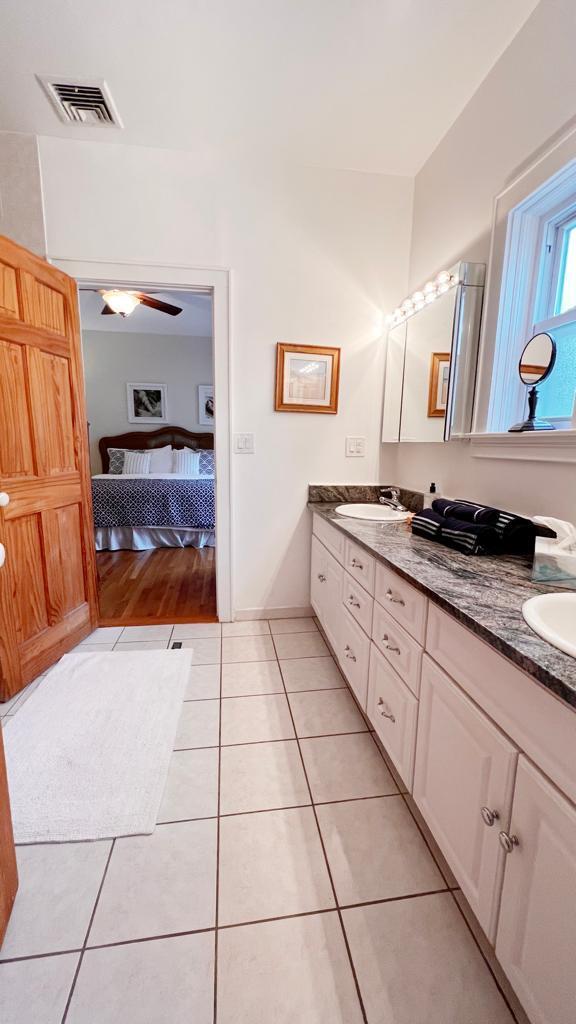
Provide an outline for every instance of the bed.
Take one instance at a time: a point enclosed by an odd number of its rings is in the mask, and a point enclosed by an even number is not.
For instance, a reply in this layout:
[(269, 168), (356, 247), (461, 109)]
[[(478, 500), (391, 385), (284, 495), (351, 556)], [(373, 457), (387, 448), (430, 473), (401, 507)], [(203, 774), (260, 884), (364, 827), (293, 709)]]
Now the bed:
[[(193, 433), (177, 426), (165, 426), (150, 432), (137, 431), (101, 438), (98, 443), (103, 473), (92, 476), (92, 492), (96, 550), (144, 550), (161, 547), (215, 546), (215, 487), (213, 457), (214, 436), (210, 433)], [(200, 467), (204, 463), (202, 475), (197, 478), (171, 473), (125, 474), (111, 463), (109, 450), (140, 452), (164, 448), (168, 445), (175, 449), (187, 448), (200, 453)]]

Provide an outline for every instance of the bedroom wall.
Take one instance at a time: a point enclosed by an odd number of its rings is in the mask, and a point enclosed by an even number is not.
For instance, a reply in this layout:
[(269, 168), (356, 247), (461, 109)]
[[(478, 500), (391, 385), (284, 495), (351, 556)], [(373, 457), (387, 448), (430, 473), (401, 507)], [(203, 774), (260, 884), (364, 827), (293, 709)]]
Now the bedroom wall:
[[(255, 432), (255, 455), (232, 455), (233, 575), (233, 606), (239, 614), (265, 608), (308, 608), (310, 520), (306, 507), (308, 482), (376, 482), (378, 475), (383, 364), (382, 313), (406, 287), (413, 182), (406, 178), (264, 163), (242, 163), (227, 153), (192, 153), (47, 138), (39, 138), (49, 253), (53, 257), (231, 268), (232, 431)], [(278, 341), (342, 346), (340, 413), (336, 416), (273, 412), (275, 346)], [(366, 436), (366, 458), (345, 458), (345, 437), (349, 434)]]
[[(573, 58), (573, 43), (576, 31), (576, 8), (571, 0), (542, 0), (415, 179), (414, 210), (410, 264), (410, 291), (420, 286), (431, 276), (460, 259), (488, 262), (494, 196), (573, 118), (576, 89), (576, 63)], [(465, 495), (473, 499), (504, 505), (521, 512), (558, 515), (573, 520), (576, 497), (576, 476), (571, 465), (472, 458), (466, 442), (383, 444), (380, 470), (382, 478), (395, 479), (406, 488), (425, 489), (432, 479), (440, 482), (447, 496)], [(400, 290), (394, 305), (406, 295)]]
[(41, 256), (46, 255), (46, 244), (38, 146), (37, 138), (30, 134), (10, 132), (0, 132), (0, 233)]
[(94, 474), (102, 471), (97, 442), (100, 437), (132, 430), (154, 430), (155, 426), (130, 423), (127, 414), (126, 383), (131, 382), (164, 383), (167, 387), (167, 409), (168, 423), (194, 431), (209, 432), (212, 428), (198, 422), (198, 385), (213, 383), (212, 339), (186, 336), (100, 331), (83, 331), (82, 340), (88, 418), (90, 425), (90, 443), (91, 469)]

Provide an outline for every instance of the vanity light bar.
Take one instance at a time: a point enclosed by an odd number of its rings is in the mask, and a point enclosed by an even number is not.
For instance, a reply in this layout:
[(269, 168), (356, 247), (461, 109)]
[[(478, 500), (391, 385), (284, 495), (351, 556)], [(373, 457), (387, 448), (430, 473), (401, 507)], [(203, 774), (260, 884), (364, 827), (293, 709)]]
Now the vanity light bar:
[(389, 328), (393, 328), (403, 322), (451, 288), (459, 284), (459, 276), (448, 271), (441, 271), (434, 280), (426, 283), (422, 290), (418, 290), (409, 297), (387, 317), (386, 322)]

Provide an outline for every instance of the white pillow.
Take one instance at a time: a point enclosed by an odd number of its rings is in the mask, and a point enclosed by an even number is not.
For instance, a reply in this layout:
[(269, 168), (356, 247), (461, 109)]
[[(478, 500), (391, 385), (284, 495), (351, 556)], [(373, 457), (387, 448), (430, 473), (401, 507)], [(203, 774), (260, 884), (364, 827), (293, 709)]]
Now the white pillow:
[(151, 451), (140, 452), (138, 451), (126, 451), (122, 471), (122, 475), (146, 475), (150, 474), (151, 456)]
[(155, 474), (168, 474), (172, 472), (172, 449), (171, 444), (163, 447), (150, 449), (149, 454), (151, 455), (150, 468), (150, 473)]
[(195, 479), (199, 477), (199, 453), (188, 448), (181, 449), (173, 449), (172, 456), (172, 472), (180, 476)]

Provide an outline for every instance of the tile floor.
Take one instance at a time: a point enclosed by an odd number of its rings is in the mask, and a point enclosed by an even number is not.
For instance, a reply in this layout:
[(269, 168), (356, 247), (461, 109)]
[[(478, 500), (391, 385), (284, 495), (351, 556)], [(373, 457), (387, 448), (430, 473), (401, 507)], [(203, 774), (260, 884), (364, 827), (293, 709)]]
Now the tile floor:
[[(459, 909), (457, 898), (432, 856), (312, 618), (260, 622), (99, 629), (81, 645), (82, 650), (158, 649), (178, 642), (192, 650), (193, 664), (155, 833), (104, 842), (19, 846), (20, 892), (0, 955), (0, 1020), (6, 1024), (360, 1024), (512, 1024), (513, 1017)], [(0, 706), (5, 722), (18, 713), (40, 679), (10, 704)]]

